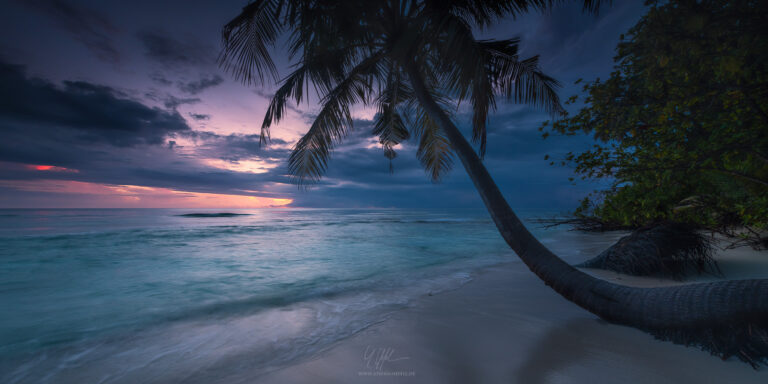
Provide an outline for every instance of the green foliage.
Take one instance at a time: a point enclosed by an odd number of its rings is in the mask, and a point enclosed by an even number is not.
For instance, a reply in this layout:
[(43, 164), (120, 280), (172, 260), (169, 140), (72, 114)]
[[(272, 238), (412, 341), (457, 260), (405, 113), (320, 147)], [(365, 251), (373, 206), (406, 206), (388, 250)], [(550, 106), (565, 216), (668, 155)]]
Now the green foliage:
[(599, 143), (583, 153), (569, 153), (565, 159), (582, 178), (607, 178), (613, 180), (612, 187), (587, 198), (576, 212), (577, 216), (596, 218), (615, 225), (638, 227), (661, 221), (685, 222), (720, 232), (746, 228), (747, 240), (760, 242), (760, 232), (768, 229), (768, 34), (764, 33), (768, 12), (768, 1), (727, 0), (674, 1), (648, 1), (651, 10), (622, 39), (617, 49), (614, 71), (606, 81), (598, 79), (585, 85), (585, 106), (578, 113), (555, 122), (550, 129), (564, 135), (593, 134)]

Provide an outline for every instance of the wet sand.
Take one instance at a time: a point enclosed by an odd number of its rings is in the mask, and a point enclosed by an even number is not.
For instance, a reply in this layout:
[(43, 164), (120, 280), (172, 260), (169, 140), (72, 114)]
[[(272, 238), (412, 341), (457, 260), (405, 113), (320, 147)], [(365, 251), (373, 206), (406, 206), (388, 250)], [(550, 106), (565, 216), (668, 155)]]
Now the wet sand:
[[(655, 383), (768, 383), (768, 366), (757, 370), (733, 358), (726, 361), (700, 350), (655, 340), (652, 336), (632, 328), (609, 324), (560, 297), (528, 271), (520, 261), (514, 261), (478, 272), (471, 282), (455, 290), (432, 295), (427, 292), (410, 308), (396, 313), (383, 322), (338, 343), (330, 349), (290, 366), (256, 377), (244, 375), (234, 381), (268, 383)], [(768, 254), (741, 249), (717, 256), (727, 278), (755, 278), (768, 276)], [(624, 284), (646, 286), (682, 283), (661, 279), (631, 277), (591, 270), (587, 271)], [(714, 280), (712, 276), (702, 276), (692, 280)]]

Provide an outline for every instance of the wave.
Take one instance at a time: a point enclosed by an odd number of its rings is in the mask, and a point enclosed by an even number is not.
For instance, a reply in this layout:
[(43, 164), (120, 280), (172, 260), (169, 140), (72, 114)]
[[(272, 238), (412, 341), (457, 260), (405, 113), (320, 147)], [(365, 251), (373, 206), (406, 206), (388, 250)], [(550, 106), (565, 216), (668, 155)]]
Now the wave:
[(251, 214), (236, 213), (224, 212), (219, 213), (195, 213), (181, 214), (176, 216), (182, 217), (199, 218), (219, 218), (228, 217), (247, 216)]
[[(366, 219), (335, 221), (327, 221), (283, 222), (277, 225), (267, 223), (250, 225), (208, 225), (201, 227), (170, 229), (148, 229), (144, 228), (128, 229), (121, 229), (54, 234), (27, 235), (13, 239), (22, 242), (31, 240), (48, 242), (69, 241), (81, 239), (90, 241), (109, 238), (125, 242), (154, 239), (161, 240), (173, 240), (200, 239), (231, 235), (243, 235), (262, 232), (288, 232), (316, 226), (346, 226), (362, 224), (395, 224), (418, 225), (463, 225), (486, 224), (493, 223), (488, 219), (415, 219), (417, 220), (381, 218), (382, 219)], [(225, 215), (248, 215), (246, 214), (224, 213), (192, 213), (194, 214), (176, 215), (187, 217), (231, 217)], [(195, 216), (197, 215), (224, 215), (222, 216)]]
[(492, 223), (491, 219), (448, 219), (450, 218), (442, 219), (399, 219), (382, 218), (378, 219), (350, 220), (340, 221), (324, 222), (323, 225), (331, 226), (340, 225), (363, 224), (382, 224), (386, 223), (388, 224), (392, 223), (397, 224), (483, 224)]
[[(411, 306), (414, 300), (424, 295), (454, 289), (472, 280), (469, 272), (449, 272), (418, 279), (405, 279), (374, 287), (348, 286), (344, 289), (337, 288), (306, 295), (293, 295), (283, 298), (277, 297), (247, 298), (204, 306), (172, 316), (158, 318), (159, 322), (142, 325), (64, 345), (50, 346), (36, 353), (15, 354), (9, 364), (4, 362), (0, 368), (11, 368), (0, 373), (0, 382), (75, 381), (84, 378), (94, 379), (85, 381), (134, 382), (138, 378), (163, 377), (160, 381), (213, 382), (240, 382), (246, 373), (250, 377), (284, 367), (330, 348), (338, 342), (390, 317), (395, 312)], [(216, 372), (216, 379), (204, 375), (208, 372)], [(121, 367), (105, 371), (104, 366)], [(300, 293), (302, 287), (296, 286), (296, 293)], [(316, 283), (324, 283), (321, 278)]]
[[(294, 230), (296, 226), (246, 225), (248, 226), (225, 225), (223, 226), (210, 226), (199, 228), (186, 228), (169, 230), (163, 229), (140, 229), (118, 230), (99, 232), (89, 232), (48, 235), (32, 235), (11, 239), (10, 241), (26, 242), (25, 241), (63, 242), (83, 240), (94, 241), (98, 240), (113, 239), (113, 244), (126, 244), (137, 241), (154, 240), (183, 240), (192, 239), (197, 240), (228, 235), (238, 235), (262, 232), (281, 232)], [(83, 246), (88, 246), (88, 243), (83, 243)]]

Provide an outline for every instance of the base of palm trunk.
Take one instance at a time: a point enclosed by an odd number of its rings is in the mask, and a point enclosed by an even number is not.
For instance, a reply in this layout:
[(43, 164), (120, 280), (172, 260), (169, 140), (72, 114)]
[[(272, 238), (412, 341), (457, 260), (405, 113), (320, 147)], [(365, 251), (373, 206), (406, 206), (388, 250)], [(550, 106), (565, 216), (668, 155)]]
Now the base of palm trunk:
[(690, 274), (700, 274), (707, 273), (715, 275), (721, 275), (718, 265), (712, 256), (713, 248), (712, 240), (698, 232), (695, 228), (680, 223), (660, 223), (652, 226), (641, 228), (622, 238), (613, 245), (597, 256), (578, 265), (578, 267), (604, 269), (626, 274), (638, 276), (659, 276), (668, 277), (679, 280)]

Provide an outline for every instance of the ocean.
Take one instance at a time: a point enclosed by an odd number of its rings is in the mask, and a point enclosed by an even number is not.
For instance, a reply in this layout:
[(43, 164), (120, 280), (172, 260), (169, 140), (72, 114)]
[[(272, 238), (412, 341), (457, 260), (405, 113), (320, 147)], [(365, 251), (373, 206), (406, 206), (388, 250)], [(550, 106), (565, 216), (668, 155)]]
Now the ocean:
[[(313, 355), (411, 305), (416, 298), (461, 286), (472, 278), (472, 272), (501, 263), (521, 263), (503, 241), (485, 211), (432, 211), (389, 209), (262, 209), (256, 210), (64, 209), (60, 210), (0, 210), (0, 382), (154, 382), (173, 381), (202, 382), (212, 372), (267, 372)], [(583, 260), (611, 243), (599, 236), (578, 235), (561, 228), (546, 230), (532, 225), (533, 232), (568, 259)], [(541, 213), (526, 213), (527, 217), (548, 215)]]

